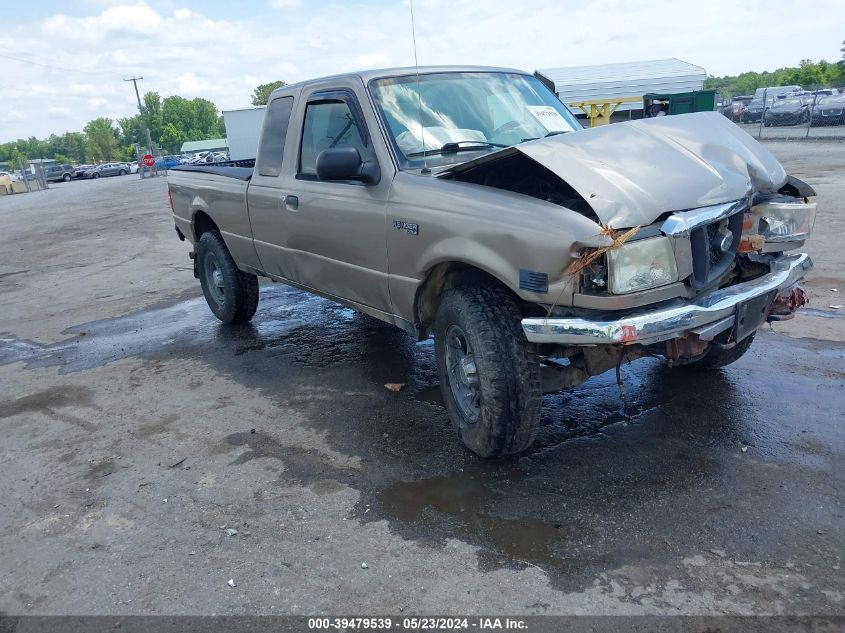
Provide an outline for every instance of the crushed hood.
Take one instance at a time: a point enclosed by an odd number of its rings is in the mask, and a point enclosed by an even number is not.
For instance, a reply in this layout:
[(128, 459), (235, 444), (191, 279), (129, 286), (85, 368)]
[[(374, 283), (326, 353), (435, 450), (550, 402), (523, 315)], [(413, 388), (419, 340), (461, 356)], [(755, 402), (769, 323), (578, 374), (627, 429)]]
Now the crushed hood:
[(786, 183), (787, 175), (777, 159), (763, 146), (722, 115), (714, 112), (707, 112), (654, 118), (603, 126), (526, 142), (452, 167), (437, 175), (460, 179), (460, 174), (521, 152), (560, 177), (585, 199), (605, 225), (618, 229), (650, 224), (664, 213), (722, 203), (743, 198), (751, 191), (774, 192)]

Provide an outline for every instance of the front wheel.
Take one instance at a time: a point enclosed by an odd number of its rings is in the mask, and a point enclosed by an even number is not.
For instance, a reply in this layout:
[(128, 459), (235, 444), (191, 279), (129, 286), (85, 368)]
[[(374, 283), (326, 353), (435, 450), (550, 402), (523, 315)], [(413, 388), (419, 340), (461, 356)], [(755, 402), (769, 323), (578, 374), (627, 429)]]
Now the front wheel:
[(207, 231), (201, 236), (196, 247), (196, 260), (198, 273), (205, 298), (211, 310), (220, 321), (227, 324), (248, 322), (255, 314), (259, 298), (257, 276), (239, 271), (220, 234), (215, 231)]
[(435, 353), (441, 389), (448, 414), (462, 441), (473, 452), (485, 458), (523, 451), (534, 442), (539, 424), (541, 403), (540, 370), (536, 347), (526, 340), (520, 326), (521, 315), (515, 302), (507, 291), (495, 286), (451, 288), (444, 294), (434, 323)]
[(95, 179), (96, 179), (100, 178), (100, 174), (98, 173), (94, 173), (92, 177)]

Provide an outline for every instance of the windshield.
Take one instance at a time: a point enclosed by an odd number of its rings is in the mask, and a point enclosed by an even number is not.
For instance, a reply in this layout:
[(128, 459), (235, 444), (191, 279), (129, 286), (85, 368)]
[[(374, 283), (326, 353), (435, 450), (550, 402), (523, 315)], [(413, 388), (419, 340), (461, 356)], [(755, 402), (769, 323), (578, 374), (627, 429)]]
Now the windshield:
[(370, 88), (403, 169), (442, 166), (466, 161), (477, 155), (545, 136), (577, 130), (582, 127), (568, 109), (536, 77), (517, 73), (493, 72), (452, 72), (386, 78), (371, 81)]
[(773, 107), (780, 109), (781, 108), (793, 108), (802, 106), (805, 103), (800, 99), (787, 99), (776, 102), (776, 103)]

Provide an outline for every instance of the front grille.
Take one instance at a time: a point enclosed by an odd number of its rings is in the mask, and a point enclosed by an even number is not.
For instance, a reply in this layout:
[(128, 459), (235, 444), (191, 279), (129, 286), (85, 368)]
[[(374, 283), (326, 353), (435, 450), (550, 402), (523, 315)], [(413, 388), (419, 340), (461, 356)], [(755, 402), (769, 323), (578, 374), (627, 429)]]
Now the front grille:
[(726, 218), (695, 229), (690, 232), (690, 238), (693, 266), (693, 273), (690, 281), (693, 288), (702, 288), (717, 280), (730, 266), (735, 257), (741, 236), (743, 212), (741, 211)]

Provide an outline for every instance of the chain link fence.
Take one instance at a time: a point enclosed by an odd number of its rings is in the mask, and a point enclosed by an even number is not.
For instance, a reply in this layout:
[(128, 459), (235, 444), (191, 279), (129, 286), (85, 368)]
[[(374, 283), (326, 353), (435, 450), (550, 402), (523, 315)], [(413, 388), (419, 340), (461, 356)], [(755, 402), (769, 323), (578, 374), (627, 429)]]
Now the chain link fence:
[(755, 138), (792, 140), (803, 139), (828, 139), (845, 140), (845, 93), (836, 87), (818, 86), (802, 89), (796, 86), (760, 89), (753, 96), (735, 97), (719, 110)]

